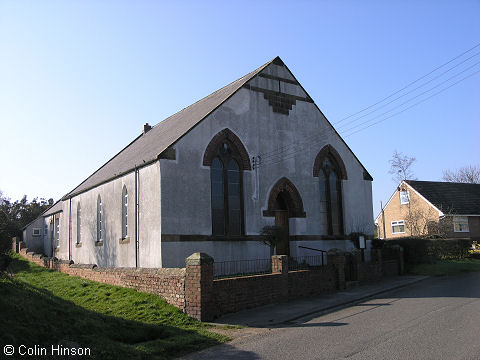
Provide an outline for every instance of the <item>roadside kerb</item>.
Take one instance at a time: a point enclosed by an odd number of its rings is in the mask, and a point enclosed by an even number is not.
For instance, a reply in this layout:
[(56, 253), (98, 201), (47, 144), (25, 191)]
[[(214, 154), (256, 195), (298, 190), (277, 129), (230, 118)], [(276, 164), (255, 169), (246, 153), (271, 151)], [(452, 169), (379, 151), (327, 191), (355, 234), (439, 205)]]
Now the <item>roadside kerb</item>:
[(288, 322), (292, 322), (305, 317), (315, 314), (321, 315), (324, 313), (335, 311), (369, 299), (381, 294), (393, 291), (404, 287), (409, 286), (429, 278), (428, 276), (400, 276), (395, 278), (391, 278), (384, 280), (380, 283), (375, 283), (364, 285), (345, 291), (333, 293), (324, 296), (305, 299), (296, 300), (263, 306), (258, 308), (241, 311), (237, 313), (223, 316), (215, 321), (214, 324), (223, 325), (227, 324), (254, 327), (275, 327), (281, 325), (288, 326)]

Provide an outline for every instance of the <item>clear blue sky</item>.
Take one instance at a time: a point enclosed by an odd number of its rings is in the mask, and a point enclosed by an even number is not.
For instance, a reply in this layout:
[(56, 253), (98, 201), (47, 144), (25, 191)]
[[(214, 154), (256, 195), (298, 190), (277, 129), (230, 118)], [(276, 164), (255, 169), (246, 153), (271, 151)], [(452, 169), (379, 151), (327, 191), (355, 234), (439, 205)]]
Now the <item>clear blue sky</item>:
[[(480, 1), (453, 1), (194, 1), (0, 1), (0, 190), (14, 201), (26, 193), (31, 201), (34, 196), (59, 198), (77, 185), (139, 134), (144, 123), (154, 124), (279, 55), (332, 123), (373, 104), (480, 42)], [(373, 199), (376, 214), (381, 200), (386, 201), (396, 186), (388, 172), (390, 159), (395, 149), (418, 159), (413, 169), (419, 180), (441, 180), (442, 170), (480, 163), (480, 72), (419, 105), (379, 124), (344, 138), (373, 177)], [(472, 68), (444, 86), (480, 69), (480, 54), (413, 94), (401, 99), (404, 101), (467, 68)], [(365, 121), (401, 103), (399, 101), (361, 120)], [(480, 52), (480, 47), (467, 55)]]

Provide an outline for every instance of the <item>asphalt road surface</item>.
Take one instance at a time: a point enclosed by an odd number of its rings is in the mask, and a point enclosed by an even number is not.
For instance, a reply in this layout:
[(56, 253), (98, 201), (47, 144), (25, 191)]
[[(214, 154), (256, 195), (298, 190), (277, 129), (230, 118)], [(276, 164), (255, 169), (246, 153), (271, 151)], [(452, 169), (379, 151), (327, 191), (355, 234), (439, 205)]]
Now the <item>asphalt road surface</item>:
[(188, 359), (273, 359), (277, 360), (310, 359), (436, 359), (465, 359), (480, 360), (480, 273), (470, 273), (455, 277), (431, 278), (416, 284), (332, 313), (320, 316), (313, 315), (276, 328), (260, 331), (256, 334), (239, 338), (229, 343), (215, 347), (188, 357)]

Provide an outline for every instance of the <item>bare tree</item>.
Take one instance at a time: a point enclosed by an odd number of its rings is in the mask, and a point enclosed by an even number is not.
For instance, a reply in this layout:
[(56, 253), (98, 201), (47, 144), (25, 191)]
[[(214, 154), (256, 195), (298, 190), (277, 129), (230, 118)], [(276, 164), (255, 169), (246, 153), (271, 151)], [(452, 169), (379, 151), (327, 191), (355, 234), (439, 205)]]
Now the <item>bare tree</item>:
[(403, 154), (395, 150), (392, 156), (392, 158), (389, 162), (391, 166), (389, 173), (393, 175), (392, 178), (395, 183), (399, 183), (403, 180), (411, 179), (409, 180), (415, 180), (414, 174), (411, 168), (416, 159), (415, 157), (411, 157)]
[(461, 168), (455, 171), (448, 170), (444, 170), (443, 173), (442, 179), (448, 182), (467, 183), (480, 184), (480, 166), (476, 165), (469, 165)]

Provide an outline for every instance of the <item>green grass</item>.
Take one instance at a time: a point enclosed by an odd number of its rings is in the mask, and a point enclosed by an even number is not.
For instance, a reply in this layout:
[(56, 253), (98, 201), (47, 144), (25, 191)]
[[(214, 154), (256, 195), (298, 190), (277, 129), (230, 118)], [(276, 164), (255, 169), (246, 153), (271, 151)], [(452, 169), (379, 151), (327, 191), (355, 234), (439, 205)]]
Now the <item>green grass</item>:
[(421, 264), (413, 266), (409, 268), (409, 272), (415, 274), (422, 275), (435, 276), (452, 275), (456, 275), (461, 273), (470, 272), (480, 271), (480, 259), (464, 259), (462, 260), (440, 260), (434, 263), (430, 264)]
[(10, 267), (14, 274), (13, 280), (3, 273), (0, 277), (0, 345), (11, 344), (17, 346), (22, 345), (36, 345), (49, 347), (63, 340), (73, 341), (83, 347), (90, 347), (94, 359), (169, 359), (229, 340), (224, 336), (209, 332), (210, 325), (196, 321), (155, 295), (86, 280), (43, 268), (25, 260), (18, 255), (13, 255)]

